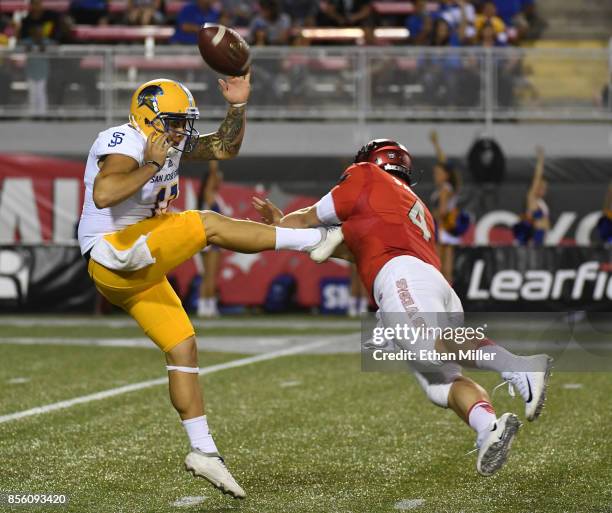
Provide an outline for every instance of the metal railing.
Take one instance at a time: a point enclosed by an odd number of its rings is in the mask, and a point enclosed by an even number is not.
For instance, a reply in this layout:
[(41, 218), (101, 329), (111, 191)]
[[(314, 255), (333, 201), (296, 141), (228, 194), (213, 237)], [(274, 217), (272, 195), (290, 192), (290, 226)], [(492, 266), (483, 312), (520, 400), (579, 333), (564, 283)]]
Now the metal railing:
[[(399, 47), (329, 47), (287, 47), (253, 48), (252, 83), (249, 116), (256, 119), (283, 120), (344, 120), (371, 121), (400, 120), (455, 120), (478, 121), (527, 120), (612, 121), (612, 95), (603, 91), (612, 81), (612, 52), (604, 49), (442, 48)], [(18, 48), (0, 52), (0, 118), (104, 119), (108, 121), (125, 118), (132, 92), (142, 82), (161, 76), (182, 81), (194, 94), (203, 118), (219, 118), (225, 113), (225, 105), (216, 85), (217, 75), (206, 67), (193, 47), (156, 46), (154, 56), (142, 46), (61, 46), (41, 52)]]

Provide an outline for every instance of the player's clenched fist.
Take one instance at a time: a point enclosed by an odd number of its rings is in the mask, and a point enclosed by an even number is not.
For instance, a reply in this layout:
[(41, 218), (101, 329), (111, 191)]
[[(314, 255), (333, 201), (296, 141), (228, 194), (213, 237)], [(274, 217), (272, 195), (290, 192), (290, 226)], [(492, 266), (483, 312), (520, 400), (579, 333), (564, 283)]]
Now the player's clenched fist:
[(151, 160), (157, 163), (162, 167), (164, 165), (168, 151), (173, 143), (165, 134), (156, 133), (152, 133), (148, 136), (144, 153), (144, 162), (151, 161)]

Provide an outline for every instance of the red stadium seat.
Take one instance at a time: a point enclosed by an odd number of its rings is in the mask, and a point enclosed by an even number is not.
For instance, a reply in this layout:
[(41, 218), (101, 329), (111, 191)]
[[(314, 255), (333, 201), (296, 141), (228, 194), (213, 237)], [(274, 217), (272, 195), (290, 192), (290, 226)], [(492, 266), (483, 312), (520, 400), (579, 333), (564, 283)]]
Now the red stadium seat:
[(351, 63), (349, 58), (336, 56), (320, 57), (314, 58), (308, 55), (298, 54), (290, 54), (283, 60), (282, 65), (283, 70), (288, 70), (296, 67), (301, 68), (307, 67), (311, 69), (322, 71), (344, 71), (350, 68)]
[(398, 70), (405, 71), (409, 71), (416, 70), (418, 66), (418, 59), (414, 57), (398, 57), (394, 59)]
[[(414, 11), (414, 6), (412, 2), (408, 1), (381, 1), (372, 3), (372, 8), (375, 13), (382, 16), (406, 16), (412, 14)], [(438, 4), (435, 2), (428, 2), (427, 6), (427, 10), (431, 12), (438, 10)]]
[[(92, 25), (76, 25), (72, 31), (74, 37), (83, 42), (102, 42), (113, 43), (125, 41), (133, 42), (149, 40), (159, 41), (167, 41), (174, 35), (175, 29), (173, 26), (139, 26), (117, 25), (96, 26)], [(244, 36), (248, 34), (248, 28), (235, 28), (239, 33)]]
[[(9, 13), (20, 11), (28, 11), (29, 5), (29, 0), (0, 0), (0, 12)], [(68, 12), (70, 5), (70, 0), (43, 0), (43, 7), (48, 10), (60, 12)], [(127, 0), (110, 0), (109, 5), (109, 11), (113, 13), (118, 12), (124, 12), (127, 8), (128, 3)]]
[[(169, 56), (159, 55), (153, 59), (142, 56), (120, 55), (114, 56), (114, 68), (123, 70), (133, 68), (144, 70), (190, 70), (203, 67), (204, 63), (200, 57), (196, 55), (173, 55)], [(86, 56), (81, 59), (81, 68), (86, 69), (101, 69), (103, 65), (103, 56)]]
[[(355, 42), (363, 39), (364, 33), (362, 29), (358, 27), (349, 27), (345, 28), (305, 28), (301, 29), (301, 36), (316, 43), (317, 41), (322, 42), (328, 41), (345, 42)], [(403, 27), (379, 27), (374, 30), (374, 34), (377, 40), (382, 41), (400, 41), (409, 38), (409, 33), (407, 29)]]
[(147, 39), (152, 39), (156, 41), (165, 41), (171, 38), (175, 31), (174, 27), (166, 26), (137, 26), (110, 25), (104, 26), (82, 25), (76, 25), (72, 31), (73, 36), (82, 41), (110, 42), (129, 41), (143, 41)]
[(165, 10), (167, 14), (172, 16), (173, 17), (177, 15), (187, 2), (183, 1), (172, 0), (168, 2), (167, 1)]
[(373, 11), (377, 14), (384, 16), (385, 15), (408, 15), (414, 13), (414, 7), (412, 2), (402, 2), (383, 1), (379, 2), (373, 2), (372, 7)]
[[(2, 0), (0, 3), (0, 12), (5, 12), (9, 13), (17, 11), (28, 11), (29, 3), (27, 0)], [(69, 0), (43, 0), (43, 5), (45, 9), (61, 12), (65, 12), (68, 11), (70, 2)]]

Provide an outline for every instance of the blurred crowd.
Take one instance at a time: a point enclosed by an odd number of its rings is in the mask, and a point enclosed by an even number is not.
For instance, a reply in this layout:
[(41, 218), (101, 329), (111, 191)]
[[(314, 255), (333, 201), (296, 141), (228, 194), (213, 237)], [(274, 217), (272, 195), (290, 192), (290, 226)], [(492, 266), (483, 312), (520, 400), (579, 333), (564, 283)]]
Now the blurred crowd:
[(502, 46), (538, 36), (543, 24), (537, 15), (535, 0), (443, 0), (433, 1), (419, 0), (407, 1), (385, 2), (384, 9), (377, 9), (377, 3), (370, 0), (187, 0), (128, 0), (124, 9), (112, 9), (109, 0), (71, 0), (68, 11), (64, 12), (49, 9), (42, 0), (31, 0), (25, 16), (10, 16), (8, 12), (0, 17), (0, 45), (7, 42), (9, 37), (14, 36), (22, 43), (80, 43), (71, 36), (72, 25), (105, 25), (110, 24), (134, 26), (153, 25), (174, 25), (177, 31), (170, 42), (178, 44), (194, 44), (198, 28), (204, 23), (209, 22), (244, 28), (250, 43), (256, 45), (273, 45), (304, 44), (300, 29), (315, 27), (361, 27), (366, 35), (360, 42), (364, 44), (376, 44), (375, 38), (369, 37), (377, 26), (407, 27), (410, 35), (401, 44), (441, 46), (479, 45)]
[[(199, 27), (208, 22), (237, 27), (253, 46), (284, 45), (300, 46), (345, 44), (413, 46), (434, 48), (473, 47), (505, 47), (538, 37), (545, 23), (538, 16), (536, 0), (414, 0), (410, 1), (338, 0), (70, 0), (49, 4), (44, 0), (28, 0), (27, 11), (0, 14), (0, 47), (12, 39), (27, 52), (26, 65), (0, 60), (0, 106), (19, 94), (11, 90), (11, 82), (25, 78), (32, 112), (45, 113), (48, 104), (63, 105), (65, 86), (77, 84), (89, 103), (96, 100), (96, 72), (80, 68), (77, 62), (64, 61), (64, 68), (54, 77), (46, 52), (55, 45), (82, 44), (90, 41), (77, 38), (76, 26), (106, 26), (125, 27), (156, 26), (176, 29), (168, 42), (173, 45), (195, 45)], [(408, 104), (440, 108), (479, 109), (484, 105), (483, 86), (483, 53), (467, 51), (461, 53), (428, 51), (403, 60), (397, 52), (382, 53), (378, 59), (369, 63), (373, 108)], [(342, 71), (350, 70), (349, 64), (326, 67), (313, 60), (310, 67), (298, 56), (294, 58), (260, 60), (254, 66), (257, 76), (252, 99), (259, 105), (309, 105), (327, 102), (350, 103), (350, 91), (344, 87)], [(496, 107), (511, 108), (520, 102), (536, 102), (538, 93), (529, 79), (533, 71), (519, 52), (504, 52), (495, 59), (492, 77)], [(307, 36), (308, 29), (323, 28), (331, 29), (360, 28), (362, 36), (348, 38)], [(598, 108), (612, 110), (608, 85), (597, 84), (593, 96)], [(404, 35), (395, 39), (381, 37), (379, 28), (405, 28)], [(51, 88), (59, 91), (51, 98), (45, 98), (45, 92)], [(321, 84), (319, 89), (312, 84), (313, 77)]]

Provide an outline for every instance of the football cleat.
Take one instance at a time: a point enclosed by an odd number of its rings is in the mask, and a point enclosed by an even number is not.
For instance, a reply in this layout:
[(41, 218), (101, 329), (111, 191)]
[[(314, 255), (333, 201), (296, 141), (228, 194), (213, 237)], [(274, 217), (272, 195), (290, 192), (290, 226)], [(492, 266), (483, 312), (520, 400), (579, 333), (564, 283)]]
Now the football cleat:
[(493, 423), (492, 428), (478, 443), (477, 471), (484, 476), (491, 476), (502, 467), (505, 463), (514, 438), (520, 428), (521, 424), (517, 416), (511, 413), (505, 413)]
[(233, 477), (225, 465), (223, 458), (217, 453), (205, 453), (193, 447), (190, 453), (186, 456), (185, 463), (186, 470), (191, 472), (194, 476), (201, 477), (205, 479), (222, 492), (238, 499), (243, 499), (247, 495)]
[(311, 259), (318, 263), (321, 263), (327, 260), (333, 253), (337, 246), (341, 244), (344, 240), (341, 226), (335, 226), (327, 228), (319, 228), (322, 235), (321, 241), (308, 250)]
[(514, 387), (516, 387), (525, 402), (525, 414), (528, 421), (533, 421), (537, 419), (541, 413), (545, 402), (547, 386), (551, 371), (553, 360), (548, 355), (542, 354), (523, 358), (529, 360), (529, 367), (537, 370), (526, 371), (502, 372), (502, 377), (509, 385), (509, 392), (511, 396), (515, 396)]

